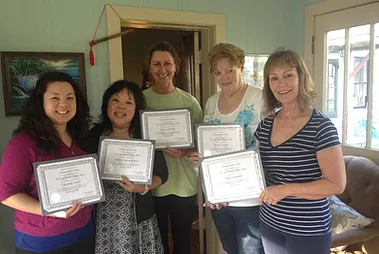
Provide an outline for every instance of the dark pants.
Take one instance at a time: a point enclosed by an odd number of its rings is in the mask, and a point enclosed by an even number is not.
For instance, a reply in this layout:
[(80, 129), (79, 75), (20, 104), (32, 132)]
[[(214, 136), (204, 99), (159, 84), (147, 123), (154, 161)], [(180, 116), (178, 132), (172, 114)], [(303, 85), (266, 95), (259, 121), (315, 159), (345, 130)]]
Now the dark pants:
[(271, 254), (330, 254), (331, 237), (331, 233), (325, 235), (319, 236), (312, 236), (308, 237), (300, 236), (296, 236), (283, 233), (271, 227), (265, 223), (261, 221), (261, 229), (263, 245), (266, 253)]
[(154, 197), (154, 201), (155, 211), (158, 222), (163, 244), (165, 250), (165, 254), (169, 254), (168, 225), (168, 218), (170, 218), (172, 238), (173, 238), (174, 247), (173, 254), (192, 254), (191, 244), (192, 246), (192, 223), (196, 216), (196, 196), (186, 197), (179, 197), (175, 195), (169, 195), (164, 197)]
[(72, 245), (57, 249), (45, 252), (36, 252), (25, 250), (24, 249), (16, 248), (16, 254), (92, 254), (94, 253), (95, 245), (95, 240), (94, 235), (91, 236), (86, 238)]
[(219, 210), (212, 210), (211, 214), (224, 250), (229, 254), (262, 254), (264, 253), (261, 239), (259, 213), (259, 206), (252, 207), (224, 207)]

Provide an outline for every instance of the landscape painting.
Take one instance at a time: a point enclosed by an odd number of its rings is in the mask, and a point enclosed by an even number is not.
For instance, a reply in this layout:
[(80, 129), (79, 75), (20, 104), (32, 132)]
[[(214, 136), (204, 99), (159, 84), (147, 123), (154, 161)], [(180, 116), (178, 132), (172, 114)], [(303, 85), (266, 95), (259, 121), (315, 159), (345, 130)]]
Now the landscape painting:
[(3, 81), (5, 108), (5, 112), (6, 116), (22, 115), (24, 111), (24, 108), (37, 81), (43, 73), (51, 71), (57, 71), (64, 72), (72, 76), (77, 83), (82, 87), (84, 94), (86, 94), (86, 86), (84, 60), (84, 53), (32, 52), (1, 52), (1, 57)]

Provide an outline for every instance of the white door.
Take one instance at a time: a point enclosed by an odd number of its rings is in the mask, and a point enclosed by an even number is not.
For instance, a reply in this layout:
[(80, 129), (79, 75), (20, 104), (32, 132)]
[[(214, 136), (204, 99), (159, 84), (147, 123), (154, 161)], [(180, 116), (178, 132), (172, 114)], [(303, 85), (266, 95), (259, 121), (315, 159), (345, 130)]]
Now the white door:
[(318, 94), (315, 106), (320, 109), (330, 117), (337, 127), (342, 142), (345, 147), (361, 150), (368, 150), (379, 149), (379, 48), (379, 3), (371, 3), (363, 6), (321, 15), (315, 17), (314, 72), (314, 77)]

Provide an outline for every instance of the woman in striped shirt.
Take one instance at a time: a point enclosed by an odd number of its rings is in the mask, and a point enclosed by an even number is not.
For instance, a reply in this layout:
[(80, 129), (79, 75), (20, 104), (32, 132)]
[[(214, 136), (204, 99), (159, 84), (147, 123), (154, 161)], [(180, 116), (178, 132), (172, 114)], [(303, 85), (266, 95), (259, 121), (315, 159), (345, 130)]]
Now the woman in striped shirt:
[(315, 96), (314, 85), (303, 60), (296, 52), (285, 50), (278, 50), (269, 57), (264, 70), (264, 83), (263, 94), (265, 110), (268, 115), (258, 126), (255, 135), (259, 142), (261, 157), (266, 179), (267, 187), (260, 196), (261, 207), (260, 214), (262, 240), (266, 254), (278, 253), (299, 254), (323, 254), (329, 253), (331, 238), (331, 216), (328, 197), (343, 192), (346, 182), (342, 150), (340, 144), (336, 128), (329, 118), (316, 109), (312, 107)]

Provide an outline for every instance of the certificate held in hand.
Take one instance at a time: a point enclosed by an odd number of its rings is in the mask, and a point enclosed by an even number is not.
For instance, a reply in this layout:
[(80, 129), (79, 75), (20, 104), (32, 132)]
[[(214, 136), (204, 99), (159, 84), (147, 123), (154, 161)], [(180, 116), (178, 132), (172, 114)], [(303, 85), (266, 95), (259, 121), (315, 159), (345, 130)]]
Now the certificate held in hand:
[(207, 203), (207, 204), (226, 203), (240, 200), (255, 199), (257, 200), (256, 205), (259, 205), (258, 199), (265, 186), (264, 176), (262, 168), (258, 149), (250, 149), (248, 150), (240, 151), (224, 154), (203, 158), (201, 161), (201, 172), (203, 180), (203, 186)]
[(234, 124), (202, 124), (196, 125), (196, 132), (198, 152), (201, 154), (201, 157), (208, 157), (214, 155), (243, 150), (245, 147), (244, 129), (242, 125), (232, 123)]
[(36, 182), (38, 190), (38, 194), (41, 206), (43, 216), (60, 211), (63, 211), (71, 207), (74, 201), (78, 200), (84, 205), (92, 204), (101, 202), (105, 200), (102, 183), (99, 175), (96, 155), (86, 155), (72, 158), (33, 163), (36, 178)]
[(152, 180), (152, 173), (154, 158), (154, 141), (133, 139), (123, 139), (106, 137), (102, 136), (99, 143), (99, 166), (101, 178), (111, 180), (122, 180), (121, 176), (126, 176), (131, 181), (136, 184), (151, 184)]
[(188, 148), (194, 146), (193, 137), (192, 125), (191, 120), (191, 110), (186, 108), (184, 109), (156, 110), (142, 110), (140, 113), (141, 117), (141, 133), (143, 139), (151, 140), (155, 140), (156, 148), (174, 147), (175, 148)]

